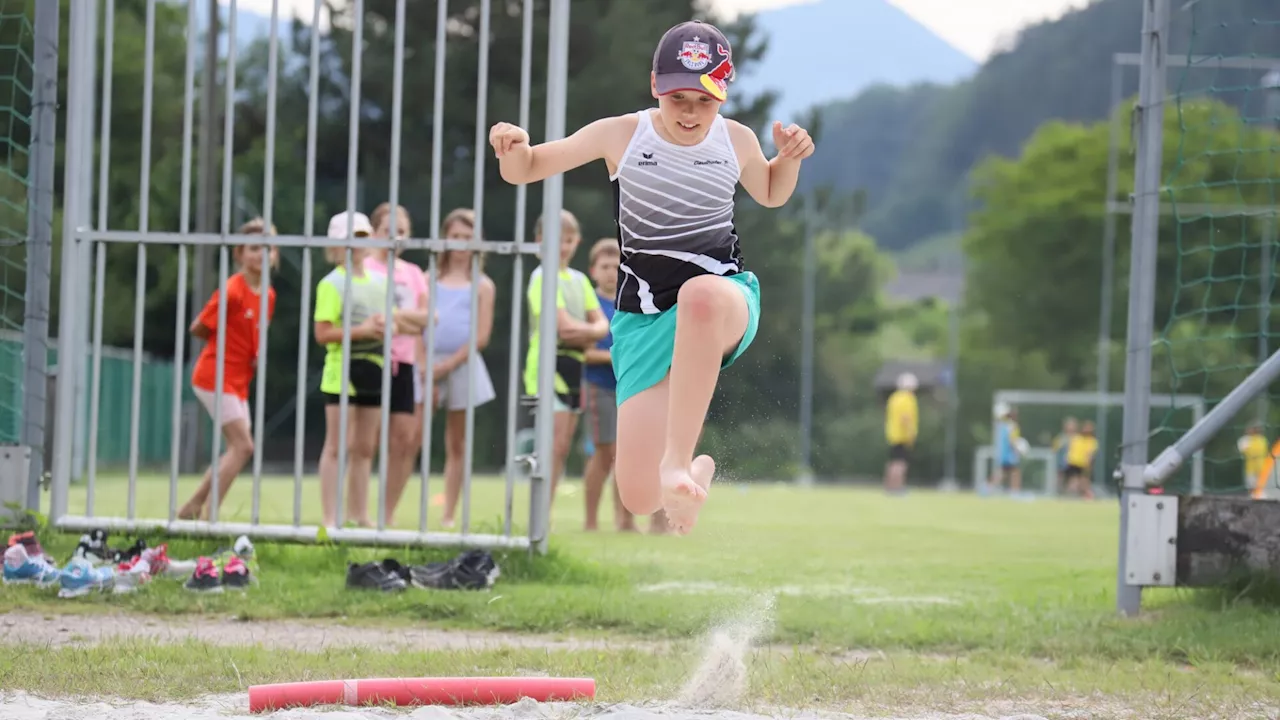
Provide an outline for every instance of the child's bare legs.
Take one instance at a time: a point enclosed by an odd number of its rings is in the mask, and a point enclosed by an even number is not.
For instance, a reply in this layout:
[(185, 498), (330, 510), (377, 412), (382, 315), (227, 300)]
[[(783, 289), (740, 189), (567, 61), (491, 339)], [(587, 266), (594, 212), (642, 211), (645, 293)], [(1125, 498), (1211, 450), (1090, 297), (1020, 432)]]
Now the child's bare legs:
[(319, 463), (324, 527), (331, 528), (336, 527), (336, 507), (338, 480), (338, 452), (340, 413), (340, 404), (326, 404), (325, 409), (326, 429), (324, 443)]
[(393, 526), (395, 513), (409, 478), (412, 474), (421, 443), (422, 417), (423, 407), (418, 403), (414, 414), (394, 413), (390, 414), (389, 452), (386, 495), (382, 500), (384, 505), (387, 527)]
[[(348, 421), (347, 454), (347, 516), (365, 528), (369, 526), (367, 507), (368, 486), (373, 454), (376, 447), (380, 418), (380, 407), (360, 407), (350, 403)], [(326, 435), (319, 465), (320, 472), (323, 514), (325, 527), (337, 527), (338, 450), (340, 419), (340, 404), (334, 403), (326, 405)]]
[[(226, 442), (226, 449), (219, 459), (218, 464), (219, 495), (218, 502), (220, 507), (236, 477), (253, 455), (254, 450), (248, 424), (245, 420), (237, 418), (223, 424), (223, 435)], [(212, 474), (213, 470), (212, 466), (206, 471), (201, 484), (192, 496), (178, 512), (177, 517), (184, 520), (209, 519), (212, 505), (208, 500), (212, 487)]]
[(554, 434), (553, 445), (554, 461), (551, 494), (551, 504), (554, 504), (558, 483), (564, 472), (568, 454), (571, 450), (572, 442), (578, 423), (578, 413), (571, 411), (556, 411), (554, 418)]
[(446, 417), (445, 442), (446, 458), (444, 467), (445, 483), (445, 505), (443, 517), (443, 527), (452, 528), (455, 521), (455, 513), (459, 500), (463, 478), (465, 446), (465, 422), (466, 410), (449, 410)]
[(381, 409), (377, 406), (370, 407), (352, 405), (349, 423), (347, 490), (347, 516), (363, 528), (375, 527), (369, 517), (368, 506), (369, 487), (374, 455), (377, 449), (381, 415)]
[[(604, 486), (613, 467), (615, 456), (615, 445), (610, 443), (596, 445), (594, 454), (588, 462), (584, 472), (586, 512), (585, 529), (590, 531), (598, 529), (598, 513), (603, 494)], [(622, 530), (623, 517), (615, 512), (615, 524)], [(616, 485), (615, 486), (615, 507), (618, 509)]]
[(674, 531), (683, 535), (693, 528), (716, 466), (708, 455), (693, 457), (725, 355), (733, 350), (745, 335), (749, 319), (746, 298), (731, 280), (711, 275), (704, 275), (686, 282), (678, 292), (676, 334), (669, 383), (669, 396), (678, 400), (668, 403), (668, 420), (665, 437), (665, 450), (660, 462), (661, 504)]

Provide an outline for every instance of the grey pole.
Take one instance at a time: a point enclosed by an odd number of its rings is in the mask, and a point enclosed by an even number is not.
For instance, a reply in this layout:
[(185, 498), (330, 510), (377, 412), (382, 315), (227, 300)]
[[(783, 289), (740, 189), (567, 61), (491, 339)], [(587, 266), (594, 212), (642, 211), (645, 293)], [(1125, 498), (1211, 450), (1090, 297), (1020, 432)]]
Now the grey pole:
[(804, 200), (805, 223), (805, 241), (803, 267), (803, 287), (801, 327), (800, 391), (799, 406), (800, 418), (799, 461), (797, 484), (801, 486), (811, 486), (814, 481), (811, 458), (812, 436), (814, 340), (814, 331), (816, 260), (815, 235), (820, 225), (817, 190)]
[(1121, 491), (1116, 603), (1119, 613), (1132, 616), (1141, 610), (1141, 586), (1129, 584), (1125, 550), (1129, 525), (1129, 497), (1142, 491), (1144, 470), (1147, 464), (1150, 394), (1151, 356), (1160, 201), (1159, 190), (1161, 180), (1164, 102), (1166, 80), (1167, 34), (1170, 0), (1144, 0), (1141, 67), (1138, 112), (1139, 125), (1136, 145), (1134, 211), (1132, 218), (1131, 258), (1124, 405), (1122, 469), (1124, 486)]
[(87, 67), (92, 61), (95, 33), (93, 7), (89, 2), (70, 5), (69, 43), (68, 104), (66, 139), (66, 171), (64, 175), (64, 214), (59, 297), (58, 354), (52, 486), (49, 519), (55, 522), (66, 513), (73, 458), (75, 419), (77, 412), (75, 392), (77, 364), (74, 358), (78, 334), (82, 332), (82, 315), (73, 304), (79, 296), (76, 286), (81, 274), (81, 255), (75, 238), (77, 228), (88, 220), (88, 199), (83, 197), (85, 187), (81, 177), (91, 168), (91, 152), (93, 78)]
[[(536, 445), (537, 467), (532, 480), (530, 527), (530, 548), (541, 554), (547, 552), (552, 485), (555, 470), (554, 453), (554, 403), (555, 351), (557, 343), (556, 306), (563, 199), (563, 174), (549, 177), (543, 183), (543, 220), (541, 258), (542, 294), (540, 299), (537, 419)], [(551, 0), (548, 35), (548, 64), (545, 141), (552, 141), (565, 137), (567, 89), (570, 0)]]
[[(1277, 222), (1275, 216), (1264, 217), (1264, 230), (1262, 238), (1262, 269), (1260, 273), (1261, 286), (1259, 344), (1258, 361), (1269, 355), (1269, 319), (1271, 307), (1271, 297), (1274, 287), (1273, 246), (1276, 241)], [(1280, 127), (1280, 69), (1269, 71), (1264, 77), (1261, 84), (1266, 94), (1266, 125), (1273, 127)], [(1259, 421), (1265, 428), (1269, 411), (1269, 400), (1268, 393), (1264, 391), (1259, 395)]]
[[(1117, 229), (1117, 216), (1108, 209), (1105, 214), (1100, 289), (1099, 330), (1097, 348), (1097, 391), (1099, 397), (1104, 397), (1109, 391), (1114, 275), (1115, 244)], [(1111, 123), (1106, 186), (1106, 203), (1114, 200), (1118, 182), (1118, 150), (1120, 125), (1116, 113), (1122, 101), (1123, 66), (1113, 61), (1109, 110)], [(1108, 437), (1108, 406), (1099, 403), (1096, 407), (1095, 422), (1095, 432), (1099, 446), (1103, 451), (1095, 454), (1093, 479), (1104, 478)]]
[[(963, 298), (963, 289), (950, 301), (948, 317), (948, 367), (949, 377), (947, 417), (945, 432), (944, 479), (949, 484), (957, 482), (958, 462), (958, 430), (959, 412), (958, 363), (960, 336), (960, 315)], [(963, 278), (963, 256), (962, 251), (955, 260), (959, 276)]]
[[(201, 97), (199, 105), (196, 192), (196, 231), (204, 233), (216, 231), (214, 220), (217, 197), (218, 175), (215, 154), (219, 144), (218, 131), (218, 39), (220, 34), (219, 3), (210, 0), (205, 39), (205, 52), (201, 74)], [(192, 308), (201, 308), (211, 294), (209, 279), (212, 266), (211, 245), (197, 244), (194, 249), (192, 287)], [(184, 466), (190, 471), (198, 467), (198, 456), (202, 445), (200, 428), (203, 416), (189, 403), (188, 415), (192, 423), (186, 439)], [(191, 337), (190, 358), (197, 358), (204, 344), (199, 338)], [(184, 368), (175, 368), (179, 372), (185, 372)], [(196, 42), (194, 36), (187, 41)]]
[(59, 4), (44, 2), (35, 5), (33, 106), (29, 200), (28, 238), (24, 332), (25, 377), (24, 382), (22, 444), (31, 449), (27, 502), (28, 509), (38, 512), (40, 505), (40, 482), (43, 475), (46, 438), (47, 348), (51, 290), (54, 175), (59, 38)]

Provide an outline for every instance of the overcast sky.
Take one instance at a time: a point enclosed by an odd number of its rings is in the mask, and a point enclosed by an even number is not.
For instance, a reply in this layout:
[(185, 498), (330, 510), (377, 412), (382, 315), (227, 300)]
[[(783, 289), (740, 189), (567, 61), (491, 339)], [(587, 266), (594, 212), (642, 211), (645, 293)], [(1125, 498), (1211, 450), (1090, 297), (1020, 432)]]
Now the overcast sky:
[[(1089, 0), (963, 0), (888, 0), (963, 52), (980, 61), (1023, 26), (1047, 18), (1056, 18), (1069, 9), (1087, 4)], [(815, 1), (811, 0), (713, 0), (717, 6), (728, 12), (751, 11)], [(311, 16), (312, 0), (279, 0), (282, 16), (287, 17), (297, 14), (308, 20)], [(238, 0), (237, 6), (269, 15), (272, 0)], [(220, 0), (220, 4), (227, 5), (229, 0)]]

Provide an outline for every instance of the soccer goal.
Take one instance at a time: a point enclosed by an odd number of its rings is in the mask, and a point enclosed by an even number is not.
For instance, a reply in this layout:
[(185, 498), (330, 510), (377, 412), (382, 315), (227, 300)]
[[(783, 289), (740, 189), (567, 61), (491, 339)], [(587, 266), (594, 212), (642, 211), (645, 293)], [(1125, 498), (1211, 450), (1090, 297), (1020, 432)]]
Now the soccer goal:
[[(1239, 438), (1248, 427), (1259, 426), (1268, 440), (1275, 438), (1274, 401), (1266, 395), (1280, 375), (1280, 362), (1271, 339), (1277, 233), (1276, 183), (1280, 176), (1280, 5), (1274, 2), (1147, 0), (1138, 54), (1116, 56), (1113, 64), (1139, 66), (1139, 91), (1133, 114), (1134, 175), (1131, 193), (1120, 185), (1106, 209), (1131, 221), (1123, 432), (1119, 474), (1122, 479), (1116, 609), (1128, 615), (1139, 613), (1143, 587), (1215, 584), (1229, 572), (1276, 572), (1277, 562), (1255, 549), (1274, 535), (1275, 523), (1258, 517), (1273, 506), (1249, 499)], [(1150, 396), (1152, 390), (1201, 396), (1212, 409), (1187, 424)], [(1170, 486), (1190, 458), (1208, 458), (1203, 497), (1184, 498)]]
[[(1066, 420), (1071, 417), (1080, 425), (1089, 422), (1094, 424), (1098, 445), (1093, 467), (1093, 481), (1095, 494), (1112, 494), (1111, 470), (1116, 467), (1121, 449), (1119, 429), (1122, 421), (1124, 397), (1121, 393), (1067, 392), (1003, 389), (992, 394), (992, 438), (996, 436), (999, 408), (1005, 407), (1017, 410), (1020, 433), (1034, 451), (1025, 457), (1029, 460), (1039, 459), (1035, 451), (1048, 452), (1051, 471), (1048, 475), (1051, 481), (1029, 483), (1025, 469), (1023, 485), (1026, 490), (1057, 494), (1060, 490), (1056, 481), (1056, 457), (1051, 449)], [(1172, 442), (1176, 437), (1175, 427), (1191, 427), (1205, 415), (1205, 402), (1199, 395), (1150, 395), (1155, 442)], [(1204, 453), (1195, 453), (1191, 461), (1167, 480), (1180, 491), (1194, 495), (1204, 493)], [(1170, 422), (1169, 427), (1163, 427), (1158, 422), (1167, 418)]]

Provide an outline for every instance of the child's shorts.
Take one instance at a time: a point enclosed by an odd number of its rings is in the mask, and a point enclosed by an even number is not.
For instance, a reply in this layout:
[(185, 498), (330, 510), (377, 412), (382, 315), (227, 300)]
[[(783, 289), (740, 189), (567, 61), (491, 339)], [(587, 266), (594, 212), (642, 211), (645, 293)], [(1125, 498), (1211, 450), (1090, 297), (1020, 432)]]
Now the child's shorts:
[[(674, 305), (661, 313), (650, 314), (617, 311), (611, 322), (613, 344), (611, 348), (612, 363), (617, 380), (616, 402), (620, 406), (630, 397), (661, 382), (669, 373), (673, 355), (676, 330), (677, 306)], [(751, 271), (725, 276), (739, 288), (747, 302), (748, 318), (746, 330), (737, 347), (722, 360), (721, 369), (729, 367), (747, 350), (757, 334), (760, 314), (760, 289), (757, 277)]]
[[(372, 360), (363, 358), (351, 358), (349, 362), (348, 383), (348, 402), (350, 406), (367, 407), (381, 407), (382, 365)], [(340, 377), (330, 385), (322, 381), (321, 391), (326, 405), (338, 405), (341, 401), (341, 381)]]

